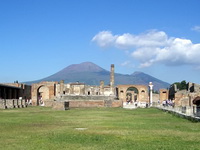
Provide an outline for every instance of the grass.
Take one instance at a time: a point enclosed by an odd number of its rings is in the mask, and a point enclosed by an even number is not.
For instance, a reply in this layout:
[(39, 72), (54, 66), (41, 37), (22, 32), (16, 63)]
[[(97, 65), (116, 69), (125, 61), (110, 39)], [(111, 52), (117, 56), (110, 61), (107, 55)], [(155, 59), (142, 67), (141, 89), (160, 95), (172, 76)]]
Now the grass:
[(0, 149), (9, 150), (63, 150), (69, 149), (72, 150), (110, 150), (108, 149), (117, 150), (128, 150), (126, 149), (134, 150), (152, 150), (191, 150), (200, 149), (200, 123), (194, 123), (159, 110), (155, 109), (145, 109), (127, 110), (120, 108), (105, 108), (73, 109), (65, 111), (55, 111), (50, 108), (38, 107), (28, 107), (30, 108), (3, 110), (0, 110)]

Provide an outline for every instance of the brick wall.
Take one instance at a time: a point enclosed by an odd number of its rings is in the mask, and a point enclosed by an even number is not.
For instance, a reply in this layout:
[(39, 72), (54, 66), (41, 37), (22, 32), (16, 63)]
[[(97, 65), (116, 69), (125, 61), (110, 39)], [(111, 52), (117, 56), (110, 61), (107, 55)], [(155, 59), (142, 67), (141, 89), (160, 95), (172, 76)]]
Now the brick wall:
[(27, 107), (26, 103), (24, 99), (23, 100), (15, 99), (1, 99), (0, 102), (0, 109), (5, 109), (9, 108), (7, 109), (12, 108), (20, 108)]

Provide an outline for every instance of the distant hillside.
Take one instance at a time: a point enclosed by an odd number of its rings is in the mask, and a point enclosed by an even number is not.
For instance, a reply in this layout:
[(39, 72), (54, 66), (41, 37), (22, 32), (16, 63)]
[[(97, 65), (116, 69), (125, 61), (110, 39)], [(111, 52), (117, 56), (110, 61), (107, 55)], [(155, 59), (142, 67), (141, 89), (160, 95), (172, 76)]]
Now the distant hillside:
[[(26, 83), (32, 84), (30, 83), (35, 83), (43, 81), (57, 81), (64, 80), (66, 84), (67, 83), (79, 81), (89, 85), (99, 85), (101, 80), (104, 80), (105, 84), (109, 84), (110, 80), (110, 72), (104, 69), (93, 63), (89, 62), (83, 62), (85, 63), (71, 65), (56, 73), (50, 76), (36, 81), (31, 81)], [(124, 84), (136, 84), (147, 85), (150, 83), (148, 82), (153, 82), (154, 86), (154, 89), (157, 90), (161, 88), (165, 88), (169, 87), (170, 84), (162, 81), (147, 74), (140, 72), (134, 72), (134, 73), (130, 75), (126, 75), (117, 73), (115, 73), (115, 85)]]

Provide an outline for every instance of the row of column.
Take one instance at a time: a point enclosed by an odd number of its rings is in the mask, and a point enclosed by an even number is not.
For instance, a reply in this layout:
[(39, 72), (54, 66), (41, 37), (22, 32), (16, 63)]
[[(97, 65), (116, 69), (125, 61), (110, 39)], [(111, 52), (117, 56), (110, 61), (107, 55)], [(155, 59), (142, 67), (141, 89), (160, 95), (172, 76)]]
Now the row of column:
[(18, 99), (20, 94), (20, 89), (8, 87), (0, 86), (0, 99)]

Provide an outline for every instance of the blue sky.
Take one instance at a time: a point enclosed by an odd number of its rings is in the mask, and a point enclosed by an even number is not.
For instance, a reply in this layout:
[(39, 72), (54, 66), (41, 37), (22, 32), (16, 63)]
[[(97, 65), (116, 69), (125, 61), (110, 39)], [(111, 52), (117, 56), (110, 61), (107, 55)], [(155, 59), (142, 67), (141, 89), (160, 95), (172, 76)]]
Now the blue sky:
[(110, 64), (115, 64), (115, 73), (131, 74), (135, 71), (141, 71), (167, 82), (171, 83), (184, 80), (192, 82), (199, 83), (200, 65), (200, 21), (199, 17), (200, 11), (199, 7), (200, 5), (200, 0), (0, 0), (0, 43), (1, 63), (0, 82), (11, 82), (18, 80), (19, 82), (37, 80), (51, 75), (72, 64), (76, 64), (88, 61), (92, 62), (110, 71)]

